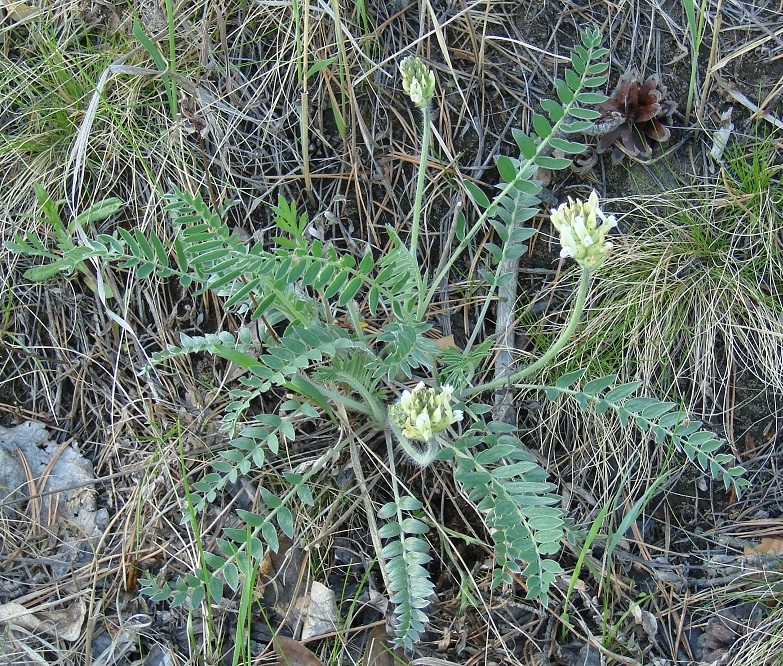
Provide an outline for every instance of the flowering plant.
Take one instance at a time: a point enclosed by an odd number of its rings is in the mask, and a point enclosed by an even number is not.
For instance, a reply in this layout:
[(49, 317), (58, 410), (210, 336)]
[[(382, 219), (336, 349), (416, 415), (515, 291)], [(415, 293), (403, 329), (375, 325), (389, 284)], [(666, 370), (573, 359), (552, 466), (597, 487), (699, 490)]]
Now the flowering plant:
[[(606, 101), (594, 89), (606, 83), (600, 32), (588, 29), (574, 50), (564, 79), (555, 81), (558, 100), (541, 100), (542, 113), (532, 113), (533, 136), (514, 132), (520, 157), (498, 156), (495, 163), (503, 180), (493, 201), (473, 181), (463, 183), (480, 213), (470, 226), (464, 213), (457, 213), (448, 251), (432, 273), (419, 264), (419, 229), (431, 131), (430, 102), (435, 90), (435, 77), (417, 57), (402, 61), (403, 88), (422, 113), (422, 149), (407, 245), (392, 225), (387, 226), (391, 248), (378, 257), (369, 249), (360, 260), (308, 235), (309, 219), (281, 196), (273, 210), (279, 235), (267, 243), (246, 244), (199, 195), (177, 190), (166, 198), (176, 230), (172, 253), (165, 238), (119, 227), (114, 235), (102, 234), (81, 247), (64, 238), (53, 252), (34, 233), (18, 234), (6, 246), (16, 253), (45, 257), (49, 264), (30, 269), (29, 278), (41, 280), (94, 263), (99, 288), (105, 266), (134, 271), (139, 280), (154, 274), (223, 298), (223, 306), (248, 322), (235, 334), (227, 330), (198, 336), (180, 335), (180, 345), (170, 345), (152, 355), (154, 364), (196, 352), (208, 352), (244, 369), (237, 387), (229, 391), (221, 428), (229, 444), (212, 463), (214, 471), (193, 482), (188, 493), (191, 519), (254, 469), (278, 477), (260, 488), (261, 506), (256, 512), (237, 510), (245, 528), (227, 528), (216, 552), (203, 553), (203, 566), (172, 588), (147, 577), (144, 588), (151, 596), (207, 608), (222, 602), (225, 582), (234, 592), (252, 576), (254, 561), (267, 548), (280, 549), (279, 532), (294, 540), (297, 523), (292, 504), (315, 505), (311, 483), (349, 449), (357, 479), (363, 474), (356, 443), (368, 434), (383, 433), (387, 443), (390, 499), (376, 514), (385, 524), (373, 533), (394, 614), (395, 643), (410, 647), (423, 635), (433, 585), (425, 566), (431, 558), (425, 534), (437, 520), (420, 499), (408, 494), (395, 471), (395, 441), (419, 466), (449, 460), (456, 483), (486, 527), (485, 536), (494, 543), (493, 587), (525, 579), (529, 598), (548, 604), (550, 588), (564, 572), (554, 557), (571, 527), (546, 471), (517, 437), (514, 424), (482, 417), (493, 408), (475, 399), (494, 390), (544, 391), (548, 400), (570, 395), (583, 407), (614, 413), (621, 425), (637, 427), (659, 442), (669, 439), (689, 458), (739, 492), (746, 482), (729, 454), (716, 453), (721, 443), (674, 404), (632, 395), (639, 387), (638, 381), (616, 386), (616, 374), (581, 383), (584, 371), (573, 371), (546, 386), (523, 381), (537, 375), (569, 342), (584, 310), (592, 270), (603, 262), (611, 246), (605, 234), (618, 223), (600, 210), (595, 192), (585, 202), (570, 199), (552, 212), (552, 221), (560, 233), (564, 257), (573, 257), (582, 269), (570, 316), (557, 337), (527, 367), (509, 367), (489, 381), (473, 379), (496, 339), (472, 347), (473, 336), (460, 352), (438, 348), (427, 335), (433, 304), (454, 267), (491, 224), (499, 244), (485, 242), (477, 253), (486, 303), (471, 325), (480, 332), (495, 294), (514, 286), (515, 272), (506, 267), (523, 254), (535, 230), (523, 226), (540, 211), (538, 168), (567, 169), (572, 161), (551, 154), (577, 155), (586, 149), (583, 143), (562, 138), (587, 132), (601, 114), (582, 105)], [(346, 433), (307, 466), (286, 470), (285, 444), (298, 439), (300, 416), (328, 419)], [(418, 383), (387, 406), (383, 404), (402, 378)], [(335, 325), (335, 311), (344, 312), (352, 326)], [(379, 321), (379, 329), (365, 333), (364, 318)], [(267, 405), (275, 394), (286, 398), (271, 410)], [(96, 218), (85, 214), (74, 219), (77, 226)], [(457, 434), (449, 428), (464, 419), (470, 417)], [(435, 388), (417, 380), (435, 376)], [(115, 203), (109, 200), (100, 210), (115, 211)], [(439, 386), (436, 373), (447, 381)]]

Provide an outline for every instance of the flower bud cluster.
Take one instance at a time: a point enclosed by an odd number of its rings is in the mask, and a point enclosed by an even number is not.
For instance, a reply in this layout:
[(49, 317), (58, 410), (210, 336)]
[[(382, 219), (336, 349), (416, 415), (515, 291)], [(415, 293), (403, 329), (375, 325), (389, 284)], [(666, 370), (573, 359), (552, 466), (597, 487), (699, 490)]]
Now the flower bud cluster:
[(600, 210), (597, 193), (593, 191), (586, 202), (570, 199), (551, 211), (551, 222), (559, 233), (562, 247), (560, 257), (572, 257), (581, 265), (589, 269), (597, 268), (603, 262), (612, 246), (605, 238), (607, 232), (618, 225), (614, 215), (606, 215)]
[(424, 387), (424, 383), (420, 382), (413, 390), (405, 390), (400, 400), (389, 408), (389, 416), (400, 429), (406, 439), (428, 442), (432, 440), (435, 435), (445, 430), (454, 423), (462, 420), (463, 415), (462, 411), (452, 409), (454, 387), (446, 384), (438, 389)]
[(399, 68), (402, 76), (403, 89), (417, 107), (422, 108), (426, 107), (433, 96), (435, 91), (435, 77), (433, 72), (427, 68), (420, 58), (414, 56), (410, 56), (401, 61)]

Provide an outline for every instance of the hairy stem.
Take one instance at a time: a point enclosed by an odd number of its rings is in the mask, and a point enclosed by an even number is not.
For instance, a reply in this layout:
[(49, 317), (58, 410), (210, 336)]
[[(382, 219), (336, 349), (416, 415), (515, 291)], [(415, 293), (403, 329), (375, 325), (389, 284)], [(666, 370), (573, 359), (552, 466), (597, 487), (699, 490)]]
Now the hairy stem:
[[(422, 148), (417, 178), (410, 238), (410, 251), (415, 267), (419, 268), (418, 251), (418, 241), (422, 209), (423, 195), (431, 138), (431, 115), (429, 101), (422, 109)], [(418, 318), (423, 319), (428, 303), (425, 299), (426, 281), (421, 271), (417, 269), (416, 276), (418, 291)]]
[(431, 115), (429, 103), (422, 108), (422, 145), (420, 162), (418, 170), (413, 212), (410, 240), (410, 251), (418, 267), (418, 240), (424, 188), (427, 165), (431, 138)]
[(512, 385), (539, 371), (559, 353), (571, 338), (581, 318), (587, 296), (591, 269), (582, 266), (579, 284), (577, 290), (576, 301), (568, 322), (565, 327), (543, 356), (535, 362), (519, 371), (506, 377), (501, 377), (481, 385), (468, 389), (461, 394), (460, 398), (464, 399), (484, 391), (496, 389), (508, 385)]

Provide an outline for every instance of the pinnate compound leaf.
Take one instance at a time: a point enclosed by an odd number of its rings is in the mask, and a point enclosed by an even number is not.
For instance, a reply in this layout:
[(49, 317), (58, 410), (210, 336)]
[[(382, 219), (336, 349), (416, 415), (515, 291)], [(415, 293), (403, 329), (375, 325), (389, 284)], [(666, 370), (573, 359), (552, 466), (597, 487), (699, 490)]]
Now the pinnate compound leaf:
[[(458, 465), (454, 478), (462, 484), (472, 502), (478, 502), (477, 508), (482, 511), (495, 543), (496, 569), (493, 573), (492, 585), (497, 586), (511, 581), (508, 572), (519, 573), (523, 564), (528, 586), (533, 592), (533, 597), (547, 604), (549, 588), (554, 581), (552, 572), (557, 566), (546, 564), (548, 556), (558, 553), (565, 529), (564, 512), (557, 506), (561, 500), (552, 492), (556, 486), (545, 481), (546, 473), (524, 449), (518, 439), (509, 432), (508, 424), (492, 423), (485, 425), (488, 431), (484, 436), (488, 444), (499, 441), (486, 451), (473, 455), (469, 448), (456, 446)], [(510, 464), (496, 464), (501, 461), (488, 462), (497, 456), (491, 454), (495, 447), (509, 459), (517, 458), (517, 462)], [(474, 436), (470, 433), (466, 433), (466, 439)]]
[(399, 529), (389, 531), (389, 536), (395, 536), (395, 540), (385, 546), (382, 551), (382, 556), (387, 558), (386, 567), (391, 593), (390, 601), (395, 604), (394, 615), (395, 645), (410, 648), (419, 641), (428, 618), (422, 609), (427, 606), (434, 587), (423, 565), (431, 560), (426, 542), (417, 535), (426, 532), (426, 525), (420, 521), (412, 518), (406, 518), (401, 525), (394, 523), (387, 524), (384, 528), (394, 524)]

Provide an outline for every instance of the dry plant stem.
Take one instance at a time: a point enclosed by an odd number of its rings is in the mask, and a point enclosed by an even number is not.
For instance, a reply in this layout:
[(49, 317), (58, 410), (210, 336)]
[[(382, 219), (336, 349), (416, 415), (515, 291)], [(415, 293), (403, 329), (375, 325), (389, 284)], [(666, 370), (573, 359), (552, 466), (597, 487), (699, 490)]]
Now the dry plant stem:
[[(352, 437), (349, 446), (350, 453), (354, 474), (358, 483), (362, 499), (368, 519), (368, 526), (371, 540), (375, 549), (376, 553), (380, 553), (383, 547), (378, 531), (377, 524), (375, 520), (375, 510), (372, 504), (366, 480), (363, 471), (361, 458), (357, 446), (357, 441), (362, 441), (357, 437)], [(384, 562), (381, 561), (381, 572), (386, 590), (390, 589), (390, 583)], [(350, 422), (343, 409), (339, 415), (344, 421), (347, 426)]]
[[(310, 170), (309, 134), (309, 79), (306, 74), (308, 70), (309, 26), (309, 2), (305, 2), (303, 8), (303, 21), (301, 41), (302, 47), (301, 51), (300, 82), (302, 88), (300, 98), (300, 128), (302, 147), (302, 158), (303, 176), (305, 183), (305, 188), (309, 198), (313, 198), (312, 181)], [(296, 29), (299, 29), (298, 23)]]
[[(478, 334), (483, 328), (483, 324), (490, 306), (495, 289), (498, 289), (498, 301), (496, 323), (497, 343), (502, 346), (508, 346), (512, 335), (511, 330), (513, 326), (513, 304), (516, 298), (516, 280), (512, 279), (507, 285), (500, 287), (491, 284), (470, 337), (465, 346), (465, 353), (471, 350)], [(504, 258), (496, 268), (496, 278), (506, 274), (511, 274), (516, 277), (519, 264), (519, 258), (509, 260)]]
[(484, 391), (497, 389), (508, 385), (512, 385), (539, 371), (559, 353), (571, 338), (581, 318), (587, 296), (590, 276), (592, 271), (582, 265), (580, 279), (577, 289), (576, 301), (568, 322), (558, 337), (543, 356), (537, 361), (517, 372), (505, 377), (501, 377), (487, 383), (474, 387), (463, 392), (460, 397), (464, 399)]
[[(779, 129), (783, 129), (783, 121), (766, 112), (750, 100), (730, 83), (714, 70), (713, 77), (718, 84), (722, 87), (724, 91), (740, 104), (749, 110), (753, 112), (754, 116), (766, 121)], [(715, 69), (717, 70), (717, 64)]]

